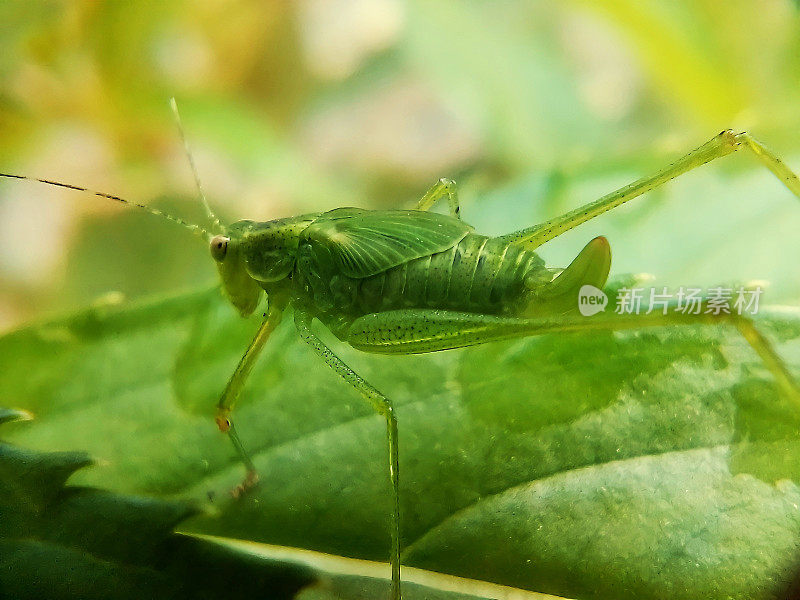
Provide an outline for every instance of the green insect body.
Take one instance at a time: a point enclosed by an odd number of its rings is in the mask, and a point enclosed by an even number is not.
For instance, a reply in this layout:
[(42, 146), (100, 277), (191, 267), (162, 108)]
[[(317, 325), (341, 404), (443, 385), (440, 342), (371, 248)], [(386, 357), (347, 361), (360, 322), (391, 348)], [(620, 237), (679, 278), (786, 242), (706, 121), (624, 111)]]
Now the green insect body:
[(262, 289), (270, 296), (288, 296), (294, 303), (301, 303), (345, 343), (352, 327), (363, 315), (402, 309), (432, 309), (524, 317), (575, 309), (578, 289), (587, 283), (602, 288), (610, 266), (610, 250), (603, 237), (592, 241), (567, 270), (548, 269), (536, 252), (525, 250), (517, 242), (474, 234), (471, 228), (454, 217), (421, 211), (373, 211), (345, 208), (318, 215), (309, 215), (265, 223), (241, 221), (231, 226), (228, 235), (212, 240), (212, 254), (217, 262), (227, 296), (245, 317), (256, 309)]
[[(677, 325), (726, 324), (738, 329), (774, 377), (782, 393), (800, 408), (800, 387), (782, 359), (749, 319), (732, 313), (696, 314), (669, 313), (576, 315), (578, 291), (584, 284), (602, 288), (610, 271), (610, 245), (602, 236), (590, 241), (565, 270), (548, 268), (534, 250), (549, 240), (680, 175), (717, 158), (744, 148), (767, 168), (799, 199), (800, 180), (780, 159), (748, 134), (726, 130), (665, 168), (547, 222), (500, 237), (482, 236), (460, 220), (455, 184), (443, 178), (426, 193), (415, 210), (370, 210), (346, 208), (265, 222), (239, 221), (225, 228), (209, 209), (189, 154), (201, 198), (212, 223), (212, 231), (114, 195), (38, 178), (34, 181), (90, 193), (103, 198), (132, 205), (182, 225), (207, 240), (227, 297), (242, 316), (252, 314), (268, 296), (265, 318), (219, 398), (216, 420), (220, 430), (227, 433), (248, 472), (244, 482), (233, 491), (237, 496), (258, 483), (257, 469), (241, 443), (231, 418), (232, 408), (262, 348), (281, 320), (285, 308), (292, 304), (297, 333), (335, 373), (351, 385), (385, 420), (391, 495), (391, 599), (400, 600), (401, 506), (399, 432), (392, 401), (358, 375), (312, 331), (312, 320), (317, 319), (341, 340), (365, 352), (402, 354), (430, 352), (522, 336)], [(450, 217), (427, 211), (440, 197), (448, 199)], [(31, 179), (26, 177), (0, 173), (0, 177)]]

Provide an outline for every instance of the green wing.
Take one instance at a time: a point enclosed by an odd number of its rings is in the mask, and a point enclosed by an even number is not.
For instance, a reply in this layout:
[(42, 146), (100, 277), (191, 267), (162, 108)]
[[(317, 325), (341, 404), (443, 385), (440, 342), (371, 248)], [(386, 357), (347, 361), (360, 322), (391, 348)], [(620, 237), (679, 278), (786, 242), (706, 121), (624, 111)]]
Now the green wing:
[(457, 219), (436, 213), (411, 210), (373, 211), (354, 208), (339, 208), (323, 214), (304, 230), (300, 240), (321, 245), (328, 250), (343, 274), (353, 278), (369, 277), (410, 260), (448, 250), (466, 236), (473, 229)]

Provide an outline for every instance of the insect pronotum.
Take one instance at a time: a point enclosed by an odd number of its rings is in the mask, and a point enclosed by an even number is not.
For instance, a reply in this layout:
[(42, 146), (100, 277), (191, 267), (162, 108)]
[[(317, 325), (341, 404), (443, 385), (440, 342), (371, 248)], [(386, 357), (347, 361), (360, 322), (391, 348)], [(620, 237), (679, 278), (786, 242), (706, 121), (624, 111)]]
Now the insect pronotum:
[[(534, 251), (540, 245), (589, 220), (710, 161), (743, 149), (761, 162), (800, 200), (800, 180), (780, 159), (748, 134), (725, 130), (655, 174), (640, 179), (586, 205), (538, 225), (498, 237), (482, 236), (460, 220), (455, 182), (442, 178), (424, 195), (414, 210), (370, 210), (347, 208), (263, 222), (244, 220), (225, 226), (214, 215), (203, 193), (187, 144), (186, 149), (209, 222), (208, 229), (117, 196), (59, 182), (7, 174), (2, 177), (36, 181), (129, 204), (182, 225), (207, 241), (227, 298), (244, 317), (253, 314), (265, 292), (268, 300), (265, 318), (224, 389), (217, 405), (216, 424), (228, 435), (247, 470), (244, 480), (234, 491), (237, 496), (258, 482), (257, 470), (240, 441), (231, 417), (235, 401), (260, 353), (287, 306), (293, 305), (296, 331), (332, 370), (356, 389), (386, 421), (391, 497), (391, 599), (400, 600), (400, 500), (398, 426), (391, 400), (356, 373), (313, 333), (310, 323), (316, 318), (343, 342), (365, 352), (398, 354), (425, 353), (511, 338), (552, 333), (727, 322), (738, 329), (775, 378), (783, 394), (800, 406), (800, 387), (774, 349), (748, 318), (732, 313), (595, 315), (589, 318), (576, 315), (578, 291), (584, 284), (603, 288), (610, 269), (610, 247), (605, 238), (598, 237), (589, 242), (565, 270), (549, 269)], [(428, 211), (442, 197), (449, 201), (450, 216)], [(173, 100), (173, 107), (185, 145), (185, 138)]]

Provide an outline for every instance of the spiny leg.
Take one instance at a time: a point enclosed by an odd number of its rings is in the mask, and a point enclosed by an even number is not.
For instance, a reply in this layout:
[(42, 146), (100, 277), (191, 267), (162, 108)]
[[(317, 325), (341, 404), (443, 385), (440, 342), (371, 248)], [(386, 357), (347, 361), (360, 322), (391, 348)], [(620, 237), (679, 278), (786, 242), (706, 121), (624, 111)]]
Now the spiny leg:
[(581, 207), (538, 225), (503, 236), (501, 239), (519, 243), (527, 249), (532, 250), (563, 233), (679, 176), (710, 161), (744, 148), (753, 153), (755, 157), (783, 182), (790, 191), (800, 199), (800, 179), (773, 153), (747, 133), (734, 134), (730, 129), (722, 132), (704, 144), (653, 175), (638, 180)]
[(230, 416), (237, 398), (261, 351), (270, 335), (280, 322), (282, 315), (282, 308), (275, 307), (271, 304), (266, 317), (240, 361), (228, 382), (218, 402), (215, 420), (221, 432), (227, 433), (238, 455), (247, 470), (245, 480), (232, 490), (232, 495), (236, 498), (258, 483), (258, 475), (251, 459), (242, 444)]
[(416, 210), (425, 211), (429, 210), (441, 197), (447, 196), (450, 215), (460, 219), (460, 206), (457, 193), (457, 186), (454, 180), (442, 178), (427, 191), (417, 205)]
[(499, 340), (552, 333), (632, 329), (678, 325), (719, 324), (730, 324), (738, 329), (776, 379), (781, 390), (800, 408), (800, 387), (768, 340), (760, 333), (749, 318), (735, 314), (723, 313), (686, 314), (677, 312), (642, 314), (579, 316), (561, 316), (546, 318), (513, 318), (445, 311), (408, 309), (369, 314), (354, 320), (345, 339), (354, 347), (368, 352), (404, 354), (430, 352), (474, 345)]
[(400, 517), (398, 429), (394, 409), (390, 400), (358, 375), (318, 338), (311, 330), (312, 317), (300, 307), (295, 307), (295, 323), (299, 334), (329, 366), (360, 393), (386, 421), (389, 456), (389, 469), (393, 498), (391, 533), (391, 558), (392, 578), (391, 599), (400, 600)]
[(757, 329), (752, 321), (745, 317), (735, 316), (733, 323), (748, 343), (759, 355), (765, 365), (773, 375), (786, 396), (792, 400), (800, 407), (800, 387), (788, 369), (767, 338)]

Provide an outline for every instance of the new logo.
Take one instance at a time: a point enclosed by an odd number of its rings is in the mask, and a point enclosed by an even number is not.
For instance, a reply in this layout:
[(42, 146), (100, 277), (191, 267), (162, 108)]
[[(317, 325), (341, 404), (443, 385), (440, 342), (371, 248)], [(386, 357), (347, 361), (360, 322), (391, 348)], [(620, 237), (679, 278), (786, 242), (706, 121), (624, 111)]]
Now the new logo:
[(605, 310), (608, 303), (608, 296), (600, 289), (591, 285), (585, 285), (580, 288), (578, 298), (578, 306), (580, 313), (584, 316), (591, 316)]

